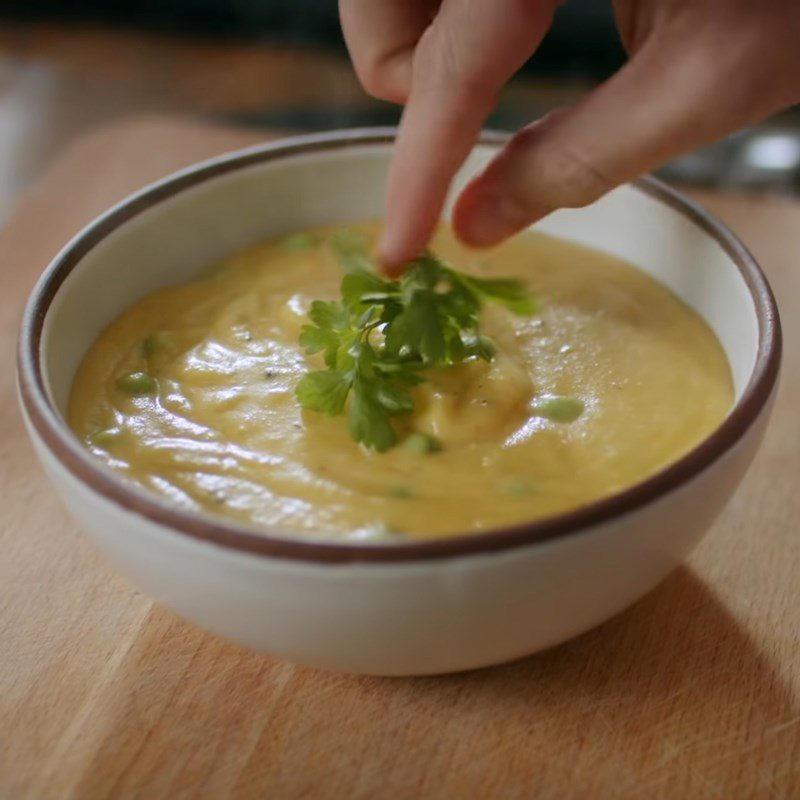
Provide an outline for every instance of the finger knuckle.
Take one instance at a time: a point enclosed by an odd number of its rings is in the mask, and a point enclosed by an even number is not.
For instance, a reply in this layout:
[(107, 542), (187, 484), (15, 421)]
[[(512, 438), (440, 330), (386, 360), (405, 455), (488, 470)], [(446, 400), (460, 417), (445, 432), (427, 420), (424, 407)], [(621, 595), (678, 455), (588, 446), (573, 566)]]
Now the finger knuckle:
[(595, 201), (613, 188), (614, 182), (591, 161), (564, 147), (554, 147), (549, 157), (550, 168), (553, 172), (553, 183), (560, 188), (560, 204), (564, 207), (580, 207)]
[(376, 99), (393, 101), (397, 100), (398, 89), (392, 80), (391, 71), (381, 59), (370, 59), (356, 66), (356, 72), (365, 91)]
[(430, 27), (420, 39), (414, 57), (414, 73), (421, 81), (445, 87), (454, 95), (462, 95), (477, 101), (494, 91), (494, 86), (486, 69), (466, 52), (463, 43), (457, 40), (455, 33), (445, 28)]

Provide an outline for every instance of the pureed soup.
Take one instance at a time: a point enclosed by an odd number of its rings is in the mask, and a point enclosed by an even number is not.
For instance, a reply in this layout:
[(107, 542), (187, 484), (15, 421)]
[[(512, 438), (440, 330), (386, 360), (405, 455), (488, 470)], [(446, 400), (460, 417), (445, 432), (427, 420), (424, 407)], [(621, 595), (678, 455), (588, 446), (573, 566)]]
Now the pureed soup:
[[(425, 381), (411, 389), (416, 409), (392, 419), (400, 444), (381, 453), (353, 441), (345, 418), (302, 409), (294, 390), (307, 371), (323, 369), (322, 355), (307, 355), (297, 340), (313, 299), (338, 299), (342, 273), (329, 244), (333, 228), (320, 228), (254, 247), (228, 259), (194, 281), (155, 292), (133, 306), (107, 328), (87, 353), (72, 387), (70, 425), (94, 455), (119, 474), (187, 509), (221, 515), (280, 534), (343, 540), (406, 541), (488, 529), (538, 519), (589, 503), (641, 480), (678, 458), (718, 426), (733, 403), (732, 378), (721, 346), (703, 321), (657, 281), (615, 258), (532, 231), (491, 251), (477, 253), (459, 246), (448, 227), (439, 228), (431, 249), (468, 275), (517, 277), (536, 294), (538, 311), (525, 317), (489, 303), (481, 310), (481, 331), (494, 341), (494, 358), (424, 372)], [(350, 226), (369, 246), (378, 234), (379, 222)]]

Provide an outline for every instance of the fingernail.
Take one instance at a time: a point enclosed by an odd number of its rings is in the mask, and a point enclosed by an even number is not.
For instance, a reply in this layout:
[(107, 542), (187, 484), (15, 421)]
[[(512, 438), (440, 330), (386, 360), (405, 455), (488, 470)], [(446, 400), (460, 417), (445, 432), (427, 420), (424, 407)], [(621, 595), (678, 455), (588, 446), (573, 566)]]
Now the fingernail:
[(488, 193), (473, 197), (467, 208), (463, 209), (459, 217), (458, 236), (468, 244), (480, 247), (495, 244), (526, 226), (531, 215), (521, 206), (507, 195)]

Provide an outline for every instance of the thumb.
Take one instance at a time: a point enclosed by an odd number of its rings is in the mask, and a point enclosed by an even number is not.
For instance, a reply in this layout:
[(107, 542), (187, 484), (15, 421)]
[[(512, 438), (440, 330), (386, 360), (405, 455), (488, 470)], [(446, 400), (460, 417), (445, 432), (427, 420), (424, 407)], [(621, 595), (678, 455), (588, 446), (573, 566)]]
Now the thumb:
[(463, 191), (453, 212), (453, 224), (459, 239), (473, 246), (492, 246), (558, 208), (586, 206), (616, 186), (681, 154), (704, 145), (777, 109), (785, 100), (767, 85), (769, 70), (752, 70), (753, 48), (744, 45), (758, 42), (757, 36), (723, 47), (698, 37), (654, 37), (614, 76), (573, 107), (560, 110), (520, 131)]

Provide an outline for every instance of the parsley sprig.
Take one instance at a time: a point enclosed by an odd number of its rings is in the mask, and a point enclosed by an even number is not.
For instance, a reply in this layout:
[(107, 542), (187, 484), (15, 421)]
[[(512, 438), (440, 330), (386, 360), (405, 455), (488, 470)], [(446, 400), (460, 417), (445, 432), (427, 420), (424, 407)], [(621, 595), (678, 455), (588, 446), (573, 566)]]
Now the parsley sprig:
[(529, 315), (535, 312), (535, 302), (522, 283), (512, 279), (482, 279), (460, 273), (429, 252), (409, 264), (401, 280), (386, 280), (377, 275), (360, 239), (346, 230), (331, 237), (331, 244), (344, 273), (340, 301), (313, 301), (308, 314), (310, 322), (301, 329), (299, 341), (308, 354), (322, 353), (327, 369), (308, 372), (297, 385), (296, 394), (303, 408), (335, 416), (346, 412), (351, 438), (382, 453), (397, 443), (397, 435), (390, 418), (415, 409), (410, 388), (424, 380), (423, 371), (435, 367), (451, 366), (473, 359), (492, 360), (494, 349), (491, 341), (479, 331), (479, 314), (483, 301), (495, 301), (518, 315)]

